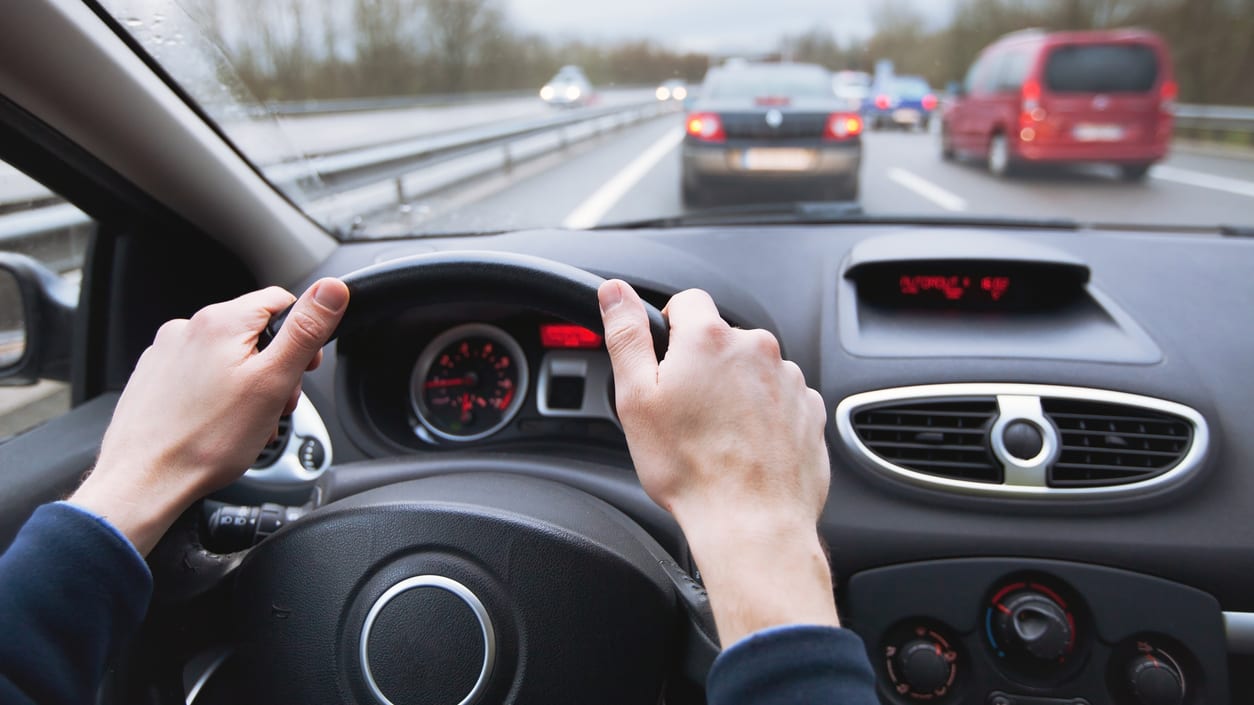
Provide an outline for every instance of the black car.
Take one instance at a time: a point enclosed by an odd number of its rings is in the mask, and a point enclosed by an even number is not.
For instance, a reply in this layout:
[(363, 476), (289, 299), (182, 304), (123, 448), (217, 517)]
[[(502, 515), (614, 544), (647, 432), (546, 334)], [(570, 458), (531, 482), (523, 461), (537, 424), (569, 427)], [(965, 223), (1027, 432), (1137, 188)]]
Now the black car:
[(863, 122), (856, 110), (833, 94), (831, 73), (817, 65), (786, 63), (766, 63), (717, 68), (708, 73), (700, 97), (687, 117), (683, 153), (683, 198), (689, 206), (723, 197), (732, 198), (750, 191), (755, 201), (776, 190), (788, 199), (855, 200), (858, 194)]

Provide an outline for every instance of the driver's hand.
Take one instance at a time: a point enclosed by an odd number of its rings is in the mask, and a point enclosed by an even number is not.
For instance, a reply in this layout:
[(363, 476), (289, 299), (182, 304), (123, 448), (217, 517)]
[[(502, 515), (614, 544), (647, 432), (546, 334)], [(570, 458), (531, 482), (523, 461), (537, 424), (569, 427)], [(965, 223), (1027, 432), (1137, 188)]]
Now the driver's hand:
[(275, 338), (263, 352), (256, 350), (259, 335), (272, 316), (291, 306), (295, 296), (275, 286), (201, 309), (189, 320), (172, 320), (161, 326), (152, 345), (143, 353), (118, 403), (103, 442), (97, 465), (70, 501), (109, 519), (145, 556), (189, 503), (236, 480), (255, 460), (276, 429), (280, 415), (293, 410), (299, 397), (302, 374), (319, 366), (322, 347), (337, 326), (348, 304), (348, 289), (340, 280), (327, 278), (316, 282), (299, 300)]
[(829, 491), (830, 469), (824, 435), (826, 412), (821, 396), (807, 386), (799, 366), (782, 358), (777, 340), (767, 331), (733, 329), (723, 321), (708, 293), (694, 289), (673, 296), (665, 310), (670, 324), (669, 350), (658, 363), (641, 299), (629, 285), (617, 280), (604, 283), (598, 293), (614, 375), (617, 409), (639, 478), (646, 492), (680, 522), (704, 579), (724, 647), (759, 629), (784, 624), (837, 624), (830, 570), (815, 527)]

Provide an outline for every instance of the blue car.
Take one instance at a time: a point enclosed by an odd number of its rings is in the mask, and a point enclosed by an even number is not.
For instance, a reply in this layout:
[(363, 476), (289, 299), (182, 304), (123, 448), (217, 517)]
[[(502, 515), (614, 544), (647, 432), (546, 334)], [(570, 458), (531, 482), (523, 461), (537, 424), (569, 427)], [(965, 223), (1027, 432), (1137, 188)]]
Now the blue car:
[(878, 129), (888, 126), (915, 128), (926, 130), (933, 112), (937, 107), (938, 99), (924, 78), (916, 76), (897, 76), (878, 81), (872, 87), (869, 100), (863, 102), (864, 121), (874, 129)]

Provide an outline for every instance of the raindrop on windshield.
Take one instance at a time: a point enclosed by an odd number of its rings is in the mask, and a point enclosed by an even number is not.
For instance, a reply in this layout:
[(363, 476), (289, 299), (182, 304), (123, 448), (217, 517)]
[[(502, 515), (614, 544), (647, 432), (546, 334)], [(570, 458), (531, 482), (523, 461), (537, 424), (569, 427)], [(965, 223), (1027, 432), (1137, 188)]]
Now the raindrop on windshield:
[(127, 27), (136, 28), (142, 27), (144, 25), (144, 21), (141, 19), (133, 17), (124, 19), (124, 23)]

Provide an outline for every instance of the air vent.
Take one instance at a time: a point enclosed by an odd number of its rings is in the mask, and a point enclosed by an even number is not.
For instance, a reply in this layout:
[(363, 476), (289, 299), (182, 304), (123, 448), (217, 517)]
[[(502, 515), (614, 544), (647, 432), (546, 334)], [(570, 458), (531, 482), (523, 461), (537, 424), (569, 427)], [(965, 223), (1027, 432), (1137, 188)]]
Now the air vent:
[(1170, 470), (1186, 456), (1192, 442), (1192, 425), (1184, 418), (1135, 406), (1045, 397), (1042, 401), (1043, 410), (1060, 432), (1060, 455), (1049, 471), (1049, 485), (1057, 487), (1085, 487), (1123, 484), (1142, 481)]
[(292, 420), (291, 415), (283, 415), (279, 421), (277, 437), (265, 446), (252, 467), (256, 469), (266, 468), (274, 464), (281, 456), (289, 441), (292, 431)]
[(909, 400), (863, 407), (853, 415), (852, 426), (859, 439), (871, 451), (890, 463), (906, 469), (940, 477), (997, 484), (1002, 481), (1003, 470), (991, 454), (988, 438), (989, 430), (998, 410), (996, 397), (939, 401)]
[(840, 437), (865, 469), (904, 483), (935, 490), (976, 496), (1025, 498), (1043, 501), (1070, 501), (1156, 495), (1193, 477), (1202, 468), (1210, 441), (1206, 419), (1193, 408), (1167, 400), (1101, 389), (1035, 384), (997, 383), (954, 383), (874, 390), (848, 396), (838, 404), (834, 416)]

